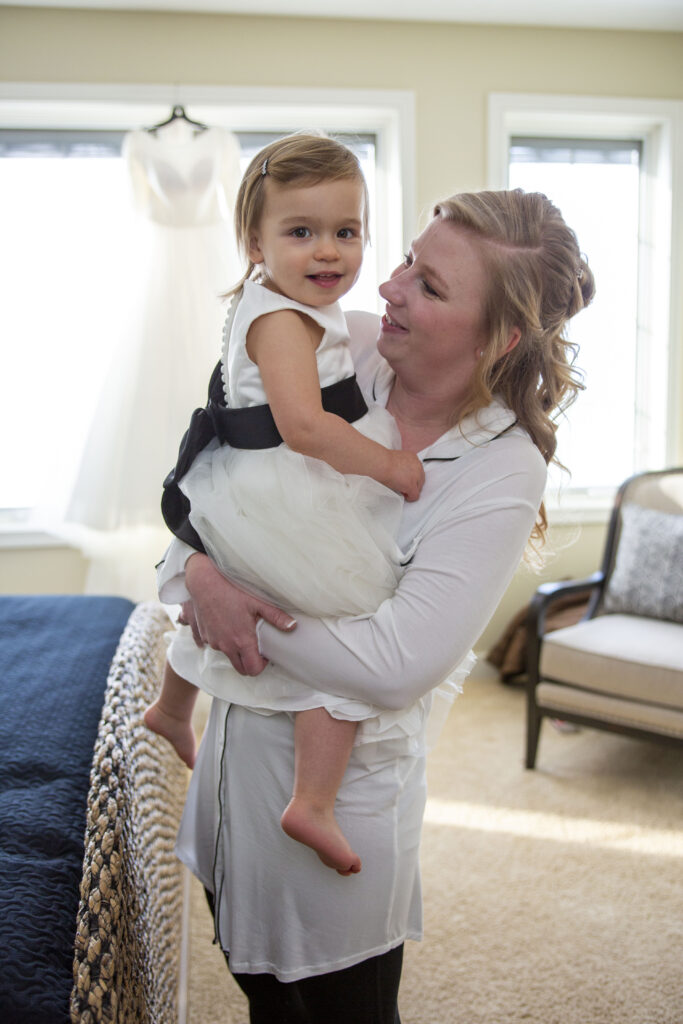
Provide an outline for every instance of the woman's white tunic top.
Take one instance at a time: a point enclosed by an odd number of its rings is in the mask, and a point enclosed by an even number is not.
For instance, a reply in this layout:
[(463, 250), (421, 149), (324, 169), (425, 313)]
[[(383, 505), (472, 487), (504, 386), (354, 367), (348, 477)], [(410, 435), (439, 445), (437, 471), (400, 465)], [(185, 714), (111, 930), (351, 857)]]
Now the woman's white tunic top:
[[(279, 819), (291, 793), (293, 770), (293, 720), (287, 713), (266, 717), (215, 699), (195, 768), (177, 844), (178, 855), (216, 896), (218, 937), (236, 972), (270, 972), (285, 981), (342, 969), (422, 934), (418, 854), (425, 795), (425, 749), (393, 750), (369, 772), (355, 748), (338, 797), (336, 816), (363, 864), (361, 874), (343, 878), (324, 866), (311, 850), (293, 841), (280, 830)], [(298, 616), (297, 630), (285, 635), (262, 621), (258, 626), (262, 654), (316, 688), (389, 708), (403, 708), (438, 684), (475, 644), (513, 575), (537, 515), (547, 472), (541, 455), (506, 407), (497, 402), (448, 432), (421, 454), (427, 479), (419, 501), (405, 504), (398, 541), (406, 549), (417, 541), (416, 551), (393, 596), (372, 614), (334, 620)], [(369, 401), (387, 402), (393, 374), (376, 352), (377, 317), (358, 313), (348, 317), (358, 380)], [(174, 541), (160, 575), (162, 600), (184, 600), (183, 566), (190, 549)]]

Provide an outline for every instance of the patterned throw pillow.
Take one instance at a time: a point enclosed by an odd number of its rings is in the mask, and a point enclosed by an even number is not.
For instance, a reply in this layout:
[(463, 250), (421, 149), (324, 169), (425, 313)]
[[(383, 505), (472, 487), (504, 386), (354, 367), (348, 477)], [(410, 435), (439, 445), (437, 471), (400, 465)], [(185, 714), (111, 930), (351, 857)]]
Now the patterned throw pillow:
[(646, 616), (683, 623), (683, 515), (670, 514), (630, 504), (622, 509), (622, 525), (616, 564), (605, 595), (604, 611)]

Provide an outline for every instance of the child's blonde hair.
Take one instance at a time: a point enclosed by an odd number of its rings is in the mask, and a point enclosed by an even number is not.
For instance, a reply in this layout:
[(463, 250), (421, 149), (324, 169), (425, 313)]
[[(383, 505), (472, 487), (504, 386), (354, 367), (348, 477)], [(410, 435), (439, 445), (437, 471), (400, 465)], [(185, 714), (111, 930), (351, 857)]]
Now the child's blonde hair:
[(262, 149), (251, 161), (241, 181), (236, 200), (234, 218), (235, 236), (239, 250), (246, 262), (247, 269), (240, 281), (227, 295), (234, 295), (253, 274), (256, 266), (250, 259), (248, 253), (250, 240), (258, 229), (264, 206), (266, 183), (268, 179), (277, 185), (285, 187), (304, 187), (332, 181), (345, 180), (357, 181), (362, 186), (363, 202), (363, 240), (368, 241), (369, 196), (366, 183), (358, 160), (351, 150), (340, 142), (323, 134), (295, 133), (273, 142)]

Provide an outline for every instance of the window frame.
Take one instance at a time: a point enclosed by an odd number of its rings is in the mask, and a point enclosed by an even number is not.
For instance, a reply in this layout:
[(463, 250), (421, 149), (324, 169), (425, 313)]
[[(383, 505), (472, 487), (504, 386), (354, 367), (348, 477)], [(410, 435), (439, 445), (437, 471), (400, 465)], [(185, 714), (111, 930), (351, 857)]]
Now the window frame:
[[(659, 338), (662, 362), (656, 375), (658, 381), (666, 377), (667, 399), (663, 460), (670, 466), (683, 460), (683, 337), (683, 299), (678, 284), (683, 268), (683, 103), (677, 101), (495, 93), (489, 95), (487, 183), (491, 189), (508, 187), (508, 152), (512, 136), (633, 139), (642, 143), (640, 242), (637, 347), (642, 354), (651, 335)], [(557, 495), (548, 494), (548, 504), (555, 520), (603, 521), (611, 504), (611, 494), (595, 498), (568, 484), (559, 503)], [(641, 407), (649, 407), (654, 397), (641, 393)], [(646, 373), (638, 376), (642, 392), (649, 386)], [(636, 453), (636, 463), (644, 464), (645, 454)]]

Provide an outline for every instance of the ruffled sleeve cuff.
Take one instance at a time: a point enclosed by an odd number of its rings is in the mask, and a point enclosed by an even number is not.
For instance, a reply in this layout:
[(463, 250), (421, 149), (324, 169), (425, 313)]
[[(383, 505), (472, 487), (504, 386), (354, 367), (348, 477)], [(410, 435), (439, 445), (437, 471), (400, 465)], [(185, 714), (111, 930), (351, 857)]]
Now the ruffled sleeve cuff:
[(197, 551), (189, 545), (174, 537), (160, 562), (157, 566), (157, 587), (160, 601), (165, 604), (180, 604), (192, 598), (185, 585), (185, 565), (188, 558)]

